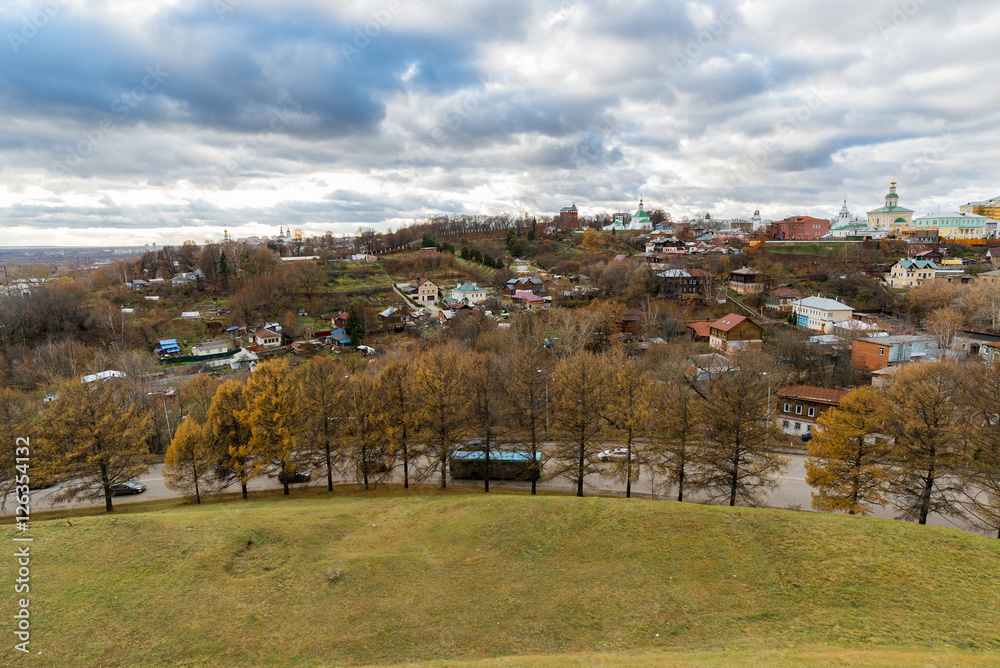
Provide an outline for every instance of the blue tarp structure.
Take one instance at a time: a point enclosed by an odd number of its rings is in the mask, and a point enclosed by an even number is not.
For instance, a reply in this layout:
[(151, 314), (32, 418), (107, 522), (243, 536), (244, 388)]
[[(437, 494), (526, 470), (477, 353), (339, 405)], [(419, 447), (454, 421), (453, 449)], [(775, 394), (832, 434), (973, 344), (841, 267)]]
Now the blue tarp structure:
[(164, 339), (158, 341), (158, 345), (157, 352), (164, 354), (180, 354), (181, 349), (176, 339)]
[(351, 345), (351, 338), (347, 335), (346, 330), (342, 328), (339, 328), (331, 332), (330, 337), (335, 342), (340, 345)]

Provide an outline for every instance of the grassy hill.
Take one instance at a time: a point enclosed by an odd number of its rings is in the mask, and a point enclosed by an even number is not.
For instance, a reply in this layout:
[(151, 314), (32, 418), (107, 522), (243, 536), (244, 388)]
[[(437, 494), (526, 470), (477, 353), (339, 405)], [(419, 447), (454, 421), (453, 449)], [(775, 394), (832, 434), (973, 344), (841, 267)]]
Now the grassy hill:
[[(87, 515), (33, 522), (32, 609), (32, 665), (43, 666), (319, 666), (401, 663), (492, 666), (955, 665), (983, 666), (1000, 664), (1000, 542), (950, 530), (854, 517), (618, 499), (456, 492), (440, 495), (425, 489), (405, 494), (399, 489), (366, 496), (349, 493), (164, 507), (109, 516)], [(0, 665), (14, 665), (10, 638), (0, 650)], [(13, 531), (8, 524), (0, 532), (9, 547)], [(12, 593), (7, 593), (4, 614), (12, 609)]]

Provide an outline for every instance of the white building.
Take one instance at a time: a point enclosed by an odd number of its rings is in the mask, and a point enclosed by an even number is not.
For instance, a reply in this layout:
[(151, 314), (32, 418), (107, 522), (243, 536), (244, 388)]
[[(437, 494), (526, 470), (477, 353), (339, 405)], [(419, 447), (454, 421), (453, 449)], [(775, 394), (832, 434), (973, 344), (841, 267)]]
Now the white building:
[(818, 297), (807, 297), (793, 303), (793, 312), (796, 317), (796, 322), (799, 326), (827, 333), (832, 333), (835, 323), (853, 319), (853, 308), (836, 300)]

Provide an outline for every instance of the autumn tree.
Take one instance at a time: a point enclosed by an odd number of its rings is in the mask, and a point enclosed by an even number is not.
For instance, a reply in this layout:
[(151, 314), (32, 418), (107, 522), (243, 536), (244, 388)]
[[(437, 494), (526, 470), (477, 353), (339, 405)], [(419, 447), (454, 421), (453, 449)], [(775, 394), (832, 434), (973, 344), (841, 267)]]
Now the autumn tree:
[(552, 415), (556, 430), (556, 443), (553, 454), (557, 464), (557, 473), (576, 481), (577, 496), (583, 496), (585, 476), (602, 471), (598, 456), (602, 443), (601, 439), (605, 405), (608, 399), (608, 384), (606, 364), (603, 359), (587, 351), (577, 351), (556, 365), (554, 384), (552, 391)]
[(47, 404), (43, 433), (48, 451), (51, 455), (49, 473), (54, 479), (66, 481), (54, 497), (58, 500), (105, 498), (107, 512), (113, 512), (111, 486), (136, 479), (147, 471), (151, 462), (146, 441), (151, 431), (151, 414), (137, 402), (129, 400), (123, 384), (117, 379), (87, 383), (69, 381), (59, 389), (57, 399)]
[(641, 463), (645, 461), (645, 452), (639, 452), (635, 440), (646, 433), (652, 410), (653, 385), (647, 373), (634, 358), (617, 351), (608, 357), (607, 362), (609, 366), (608, 398), (604, 406), (604, 418), (625, 449), (625, 458), (612, 460), (611, 475), (615, 480), (624, 481), (626, 486), (626, 498), (630, 498), (632, 483), (638, 480)]
[[(28, 403), (26, 395), (12, 388), (0, 387), (0, 445), (3, 449), (3, 454), (0, 458), (0, 509), (5, 507), (8, 496), (15, 491), (17, 480), (21, 475), (27, 475), (30, 480), (38, 481), (38, 477), (33, 470), (40, 462), (36, 459), (40, 453), (32, 452), (31, 435), (27, 430), (28, 418)], [(17, 448), (28, 446), (29, 458), (22, 461), (18, 460)], [(17, 439), (28, 439), (26, 443)]]
[(179, 388), (179, 396), (183, 413), (203, 424), (214, 395), (220, 384), (218, 380), (209, 374), (202, 373), (195, 376)]
[(347, 458), (354, 471), (356, 480), (367, 489), (388, 477), (394, 465), (391, 448), (387, 443), (384, 434), (378, 427), (378, 416), (382, 402), (375, 380), (362, 370), (349, 376), (345, 399), (348, 409), (346, 432), (348, 448)]
[(414, 366), (410, 360), (404, 357), (396, 357), (388, 362), (379, 372), (377, 394), (382, 398), (377, 415), (377, 423), (394, 450), (396, 458), (402, 463), (404, 488), (409, 488), (411, 460), (419, 453), (419, 448), (414, 448), (413, 437), (417, 430), (416, 413), (414, 403), (417, 399), (412, 382)]
[(167, 487), (188, 494), (193, 492), (196, 502), (200, 504), (200, 493), (209, 486), (214, 478), (213, 467), (216, 461), (215, 452), (212, 447), (211, 438), (205, 425), (190, 417), (181, 422), (166, 453), (163, 469), (164, 480)]
[(484, 492), (489, 492), (492, 469), (491, 458), (503, 441), (507, 418), (505, 371), (496, 355), (492, 353), (471, 353), (464, 356), (464, 374), (468, 391), (468, 412), (471, 432), (479, 438), (484, 458)]
[(508, 378), (506, 386), (506, 400), (511, 409), (510, 427), (511, 431), (510, 438), (512, 442), (525, 448), (535, 467), (531, 476), (531, 494), (536, 494), (537, 480), (540, 474), (542, 455), (540, 447), (543, 435), (547, 435), (548, 401), (548, 381), (551, 374), (549, 360), (537, 346), (528, 345), (509, 358), (506, 365)]
[(1000, 364), (966, 370), (962, 385), (965, 416), (963, 423), (963, 432), (968, 444), (959, 472), (963, 505), (967, 513), (980, 528), (994, 532), (1000, 540)]
[(314, 261), (296, 261), (285, 271), (285, 281), (289, 288), (302, 292), (307, 298), (311, 298), (326, 281), (327, 277), (326, 271)]
[(344, 423), (348, 417), (345, 401), (346, 382), (343, 367), (327, 357), (316, 356), (309, 359), (299, 370), (298, 377), (301, 415), (302, 419), (302, 444), (322, 460), (326, 474), (329, 491), (333, 491), (333, 470), (343, 455), (338, 443), (344, 432)]
[(810, 457), (806, 462), (806, 482), (817, 491), (812, 492), (813, 508), (827, 512), (845, 511), (849, 514), (867, 514), (872, 506), (883, 506), (888, 502), (887, 489), (892, 476), (890, 461), (890, 443), (886, 435), (886, 403), (875, 388), (863, 386), (853, 390), (842, 399), (838, 408), (832, 408), (818, 418), (818, 428), (808, 446)]
[(654, 402), (652, 452), (654, 468), (663, 474), (666, 485), (677, 490), (677, 501), (683, 502), (685, 493), (691, 486), (692, 470), (697, 459), (698, 429), (700, 425), (700, 399), (684, 379), (682, 367), (671, 366), (658, 391)]
[(245, 420), (251, 429), (250, 448), (258, 453), (265, 463), (265, 468), (275, 474), (283, 484), (284, 495), (289, 495), (289, 482), (300, 464), (295, 447), (297, 437), (301, 430), (298, 387), (291, 376), (287, 361), (283, 359), (271, 359), (258, 364), (245, 386), (246, 405), (244, 410)]
[(733, 357), (738, 370), (715, 380), (708, 391), (708, 401), (699, 407), (704, 443), (699, 450), (699, 486), (706, 490), (713, 499), (723, 498), (733, 507), (739, 502), (754, 506), (762, 504), (764, 493), (777, 487), (779, 476), (787, 466), (787, 459), (770, 450), (769, 445), (780, 441), (782, 434), (774, 425), (768, 403), (769, 387), (767, 378), (761, 370), (764, 366), (758, 356), (747, 354)]
[(890, 426), (893, 439), (892, 458), (896, 465), (896, 474), (889, 487), (894, 505), (906, 519), (914, 519), (921, 524), (926, 524), (929, 513), (956, 514), (954, 477), (961, 441), (958, 368), (949, 360), (906, 366), (899, 371), (888, 393)]
[(447, 488), (447, 468), (450, 455), (469, 431), (466, 416), (467, 390), (462, 372), (462, 356), (458, 349), (452, 346), (431, 348), (418, 362), (415, 375), (415, 386), (418, 399), (415, 403), (420, 428), (423, 433), (428, 453), (428, 468), (425, 474), (440, 471), (441, 488)]
[(220, 385), (214, 396), (207, 415), (207, 428), (211, 431), (213, 450), (217, 461), (215, 475), (223, 488), (234, 482), (240, 483), (243, 500), (248, 499), (247, 485), (250, 480), (260, 475), (259, 455), (251, 446), (252, 429), (246, 418), (246, 403), (243, 384), (234, 380), (229, 380)]

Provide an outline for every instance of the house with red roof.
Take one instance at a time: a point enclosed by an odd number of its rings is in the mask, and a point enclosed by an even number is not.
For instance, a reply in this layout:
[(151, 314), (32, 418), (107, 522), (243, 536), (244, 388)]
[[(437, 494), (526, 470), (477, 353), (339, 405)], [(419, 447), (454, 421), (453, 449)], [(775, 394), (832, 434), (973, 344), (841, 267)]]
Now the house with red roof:
[(761, 349), (763, 342), (763, 331), (760, 326), (748, 318), (734, 313), (730, 313), (709, 325), (709, 346), (723, 352), (752, 349)]

